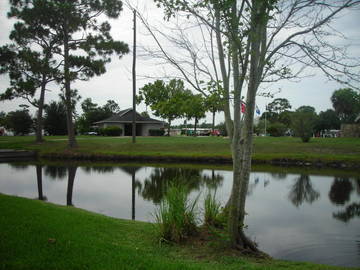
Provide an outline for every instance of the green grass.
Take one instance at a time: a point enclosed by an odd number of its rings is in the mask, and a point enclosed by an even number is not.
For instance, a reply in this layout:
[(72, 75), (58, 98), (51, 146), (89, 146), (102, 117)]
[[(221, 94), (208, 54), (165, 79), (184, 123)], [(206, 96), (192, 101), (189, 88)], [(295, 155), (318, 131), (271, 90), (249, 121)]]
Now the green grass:
[[(17, 149), (34, 150), (39, 151), (40, 155), (58, 154), (71, 154), (96, 156), (101, 155), (135, 156), (146, 157), (214, 158), (231, 158), (229, 143), (228, 139), (212, 137), (139, 137), (136, 144), (131, 144), (131, 138), (127, 137), (103, 137), (79, 136), (78, 139), (79, 148), (68, 150), (66, 137), (46, 137), (46, 141), (42, 144), (34, 144), (34, 137), (28, 136), (26, 137), (0, 137), (0, 149)], [(256, 161), (268, 161), (276, 159), (288, 159), (306, 161), (343, 162), (354, 163), (360, 162), (360, 138), (312, 138), (309, 143), (302, 143), (299, 138), (285, 137), (256, 137), (254, 140), (254, 152), (253, 159)]]
[(289, 262), (274, 260), (264, 260), (240, 257), (233, 254), (218, 250), (212, 245), (205, 245), (200, 248), (189, 245), (168, 245), (160, 244), (154, 237), (155, 230), (154, 225), (141, 222), (123, 220), (107, 217), (71, 207), (58, 206), (40, 201), (9, 196), (0, 194), (0, 269), (139, 269), (227, 269), (268, 270), (283, 269), (294, 270), (307, 269), (311, 270), (332, 269), (348, 269), (313, 264), (309, 263)]
[(197, 202), (199, 197), (192, 201), (188, 197), (187, 187), (171, 185), (168, 189), (155, 214), (156, 225), (158, 232), (159, 239), (163, 239), (167, 241), (175, 242), (179, 243), (197, 232)]

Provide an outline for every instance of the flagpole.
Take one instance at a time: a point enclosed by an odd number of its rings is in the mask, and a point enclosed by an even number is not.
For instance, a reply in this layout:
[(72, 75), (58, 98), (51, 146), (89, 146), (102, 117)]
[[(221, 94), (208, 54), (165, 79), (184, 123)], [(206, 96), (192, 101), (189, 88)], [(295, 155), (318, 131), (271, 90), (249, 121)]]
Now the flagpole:
[(265, 104), (265, 136), (267, 136), (267, 125), (266, 127), (267, 121), (267, 104)]

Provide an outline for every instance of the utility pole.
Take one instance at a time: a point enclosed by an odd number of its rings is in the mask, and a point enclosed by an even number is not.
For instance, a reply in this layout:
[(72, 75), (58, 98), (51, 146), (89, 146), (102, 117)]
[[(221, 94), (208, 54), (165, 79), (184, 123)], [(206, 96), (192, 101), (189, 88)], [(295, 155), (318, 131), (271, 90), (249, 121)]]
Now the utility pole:
[(134, 14), (133, 21), (134, 24), (133, 29), (133, 62), (132, 71), (133, 89), (133, 109), (132, 128), (132, 143), (136, 143), (136, 11), (134, 8), (133, 12)]

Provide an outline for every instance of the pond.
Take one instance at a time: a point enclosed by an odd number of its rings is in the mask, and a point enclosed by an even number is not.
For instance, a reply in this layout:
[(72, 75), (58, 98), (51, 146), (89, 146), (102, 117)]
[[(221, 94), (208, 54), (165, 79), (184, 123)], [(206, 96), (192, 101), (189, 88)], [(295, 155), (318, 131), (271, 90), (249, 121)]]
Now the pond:
[[(343, 171), (322, 172), (270, 167), (266, 169), (253, 169), (246, 201), (246, 213), (247, 235), (258, 243), (260, 249), (277, 259), (312, 262), (343, 266), (360, 266), (360, 174)], [(190, 191), (190, 196), (194, 198), (200, 194), (199, 212), (201, 212), (201, 199), (209, 190), (216, 191), (216, 198), (224, 204), (229, 198), (232, 182), (232, 173), (230, 168), (209, 169), (186, 165), (182, 166), (168, 165), (163, 166), (115, 165), (91, 166), (71, 164), (51, 165), (43, 165), (12, 163), (0, 163), (0, 193), (44, 200), (63, 205), (70, 205), (117, 218), (154, 221), (153, 214), (157, 205), (163, 197), (169, 184), (175, 182), (186, 185)]]

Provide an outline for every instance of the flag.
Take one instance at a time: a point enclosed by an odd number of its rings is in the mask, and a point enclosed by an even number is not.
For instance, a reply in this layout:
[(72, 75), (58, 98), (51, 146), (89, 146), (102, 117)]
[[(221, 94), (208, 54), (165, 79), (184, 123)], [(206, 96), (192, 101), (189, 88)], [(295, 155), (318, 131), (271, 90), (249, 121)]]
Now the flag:
[(256, 114), (260, 115), (260, 111), (257, 105), (256, 106)]
[(245, 113), (246, 109), (246, 107), (244, 103), (241, 103), (241, 112), (244, 113)]

